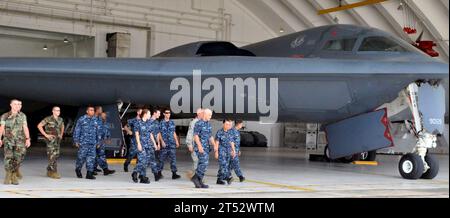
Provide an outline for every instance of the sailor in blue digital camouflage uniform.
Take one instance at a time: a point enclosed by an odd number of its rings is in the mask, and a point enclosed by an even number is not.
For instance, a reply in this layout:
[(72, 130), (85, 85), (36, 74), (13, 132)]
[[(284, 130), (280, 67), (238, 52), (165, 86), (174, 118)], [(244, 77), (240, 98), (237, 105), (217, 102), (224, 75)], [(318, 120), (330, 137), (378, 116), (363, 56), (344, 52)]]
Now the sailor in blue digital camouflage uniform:
[(131, 142), (129, 147), (128, 152), (127, 158), (124, 163), (124, 171), (127, 172), (128, 172), (128, 167), (132, 159), (136, 157), (137, 153), (137, 149), (136, 140), (134, 133), (134, 129), (135, 127), (138, 123), (140, 119), (140, 115), (142, 111), (142, 108), (138, 108), (136, 112), (137, 114), (138, 115), (134, 118), (128, 120), (127, 122), (127, 126), (124, 127), (124, 129), (127, 133), (127, 134), (131, 136), (130, 142)]
[(170, 160), (170, 164), (172, 173), (172, 179), (178, 179), (181, 177), (177, 174), (176, 159), (176, 149), (179, 148), (179, 143), (178, 138), (176, 133), (176, 129), (174, 121), (170, 119), (171, 112), (168, 108), (164, 112), (164, 119), (160, 121), (161, 141), (161, 147), (162, 145), (159, 166), (159, 172), (163, 172), (162, 171), (164, 167), (164, 162), (168, 159)]
[(230, 167), (230, 171), (231, 173), (234, 169), (235, 174), (239, 177), (240, 182), (241, 182), (245, 181), (245, 177), (244, 177), (240, 167), (240, 162), (239, 157), (241, 156), (240, 145), (240, 134), (239, 130), (241, 129), (243, 125), (243, 121), (241, 120), (236, 120), (235, 123), (235, 125), (231, 130), (233, 133), (235, 148), (236, 153), (235, 157), (231, 159)]
[(155, 107), (152, 111), (152, 115), (151, 119), (152, 125), (152, 133), (155, 138), (157, 145), (156, 143), (155, 156), (155, 161), (157, 166), (156, 166), (158, 171), (157, 176), (155, 179), (157, 181), (162, 178), (163, 178), (162, 172), (158, 170), (159, 166), (160, 159), (161, 143), (161, 136), (159, 119), (161, 115), (161, 112), (159, 108)]
[(154, 138), (151, 133), (151, 122), (149, 122), (150, 116), (150, 112), (148, 109), (144, 109), (141, 114), (141, 119), (134, 129), (136, 139), (138, 154), (138, 159), (139, 161), (136, 166), (132, 174), (132, 178), (133, 182), (138, 183), (138, 176), (141, 183), (147, 184), (151, 182), (146, 175), (147, 168), (149, 164), (151, 154), (153, 153), (152, 146), (155, 146), (156, 143)]
[[(94, 107), (95, 111), (94, 116), (97, 120), (98, 123), (101, 124), (102, 122), (101, 114), (103, 113), (103, 109), (102, 106), (96, 106)], [(100, 168), (99, 170), (98, 167), (98, 161), (97, 163), (98, 157), (98, 153), (100, 153), (99, 148), (96, 148), (96, 157), (94, 165), (94, 175), (97, 175), (97, 172), (101, 172)], [(100, 125), (100, 129), (101, 129), (102, 125)]]
[(158, 139), (159, 129), (159, 125), (157, 119), (160, 115), (160, 113), (153, 113), (152, 117), (149, 119), (150, 125), (150, 131), (152, 142), (155, 145), (151, 147), (149, 158), (148, 167), (150, 167), (154, 175), (155, 181), (159, 181), (160, 177), (159, 167), (158, 164), (156, 156), (156, 152), (160, 150), (159, 142)]
[(96, 164), (95, 168), (97, 168), (97, 164), (102, 169), (105, 176), (108, 175), (115, 173), (115, 170), (112, 170), (108, 169), (108, 165), (106, 159), (106, 144), (110, 143), (111, 134), (110, 131), (110, 124), (106, 122), (107, 120), (107, 114), (103, 112), (102, 114), (101, 112), (100, 134), (100, 142), (96, 150), (97, 154), (96, 155)]
[(212, 116), (212, 111), (209, 109), (205, 109), (203, 119), (199, 121), (195, 124), (194, 131), (194, 143), (195, 141), (194, 149), (196, 153), (199, 160), (195, 175), (190, 179), (194, 184), (196, 188), (208, 188), (209, 186), (203, 183), (203, 178), (206, 172), (209, 162), (209, 154), (210, 150), (209, 148), (209, 144), (215, 144), (214, 139), (212, 136), (212, 128), (209, 122)]
[(214, 150), (215, 154), (215, 158), (219, 160), (219, 168), (218, 175), (217, 184), (224, 185), (226, 180), (229, 185), (233, 180), (231, 175), (230, 166), (231, 158), (235, 157), (234, 132), (231, 130), (232, 126), (232, 121), (229, 119), (225, 119), (223, 122), (223, 128), (217, 131), (215, 138)]
[(148, 165), (152, 170), (153, 175), (155, 176), (155, 180), (156, 182), (159, 181), (160, 178), (159, 173), (159, 168), (158, 163), (156, 157), (156, 153), (159, 149), (158, 140), (157, 141), (159, 130), (159, 125), (155, 125), (154, 122), (158, 121), (152, 118), (151, 117), (149, 121), (150, 123), (150, 137), (154, 139), (156, 141), (152, 141), (153, 145), (156, 145), (151, 147), (149, 158)]
[(99, 130), (100, 124), (98, 123), (98, 119), (94, 117), (94, 107), (89, 106), (87, 109), (86, 114), (79, 118), (76, 124), (75, 129), (73, 135), (73, 140), (75, 145), (78, 149), (78, 153), (76, 163), (76, 174), (78, 178), (82, 178), (82, 174), (81, 172), (82, 166), (86, 163), (87, 172), (86, 179), (95, 179), (94, 174), (93, 176), (96, 153), (96, 148), (100, 141), (100, 137)]

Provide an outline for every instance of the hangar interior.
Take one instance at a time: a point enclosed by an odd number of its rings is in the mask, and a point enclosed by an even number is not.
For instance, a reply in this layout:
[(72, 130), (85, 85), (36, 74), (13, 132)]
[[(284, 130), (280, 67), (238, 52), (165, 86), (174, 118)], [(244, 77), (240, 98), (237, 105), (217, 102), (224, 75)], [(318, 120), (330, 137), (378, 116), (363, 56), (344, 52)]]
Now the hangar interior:
[[(433, 48), (439, 55), (435, 58), (449, 64), (449, 0), (401, 0), (373, 1), (374, 4), (323, 14), (317, 14), (320, 10), (357, 3), (361, 0), (170, 0), (131, 0), (127, 1), (107, 0), (0, 0), (0, 57), (53, 57), (98, 58), (108, 57), (119, 58), (149, 58), (156, 54), (181, 45), (197, 41), (229, 41), (239, 47), (315, 27), (333, 24), (351, 24), (377, 28), (413, 42), (422, 34), (421, 39), (431, 41), (436, 44)], [(301, 153), (316, 152), (322, 153), (326, 142), (316, 123), (282, 123), (261, 125), (259, 122), (245, 121), (245, 130), (262, 134), (266, 138), (268, 150), (273, 151), (275, 157), (281, 148)], [(448, 196), (448, 78), (445, 82), (446, 96), (446, 128), (444, 136), (434, 153), (443, 154), (444, 168), (440, 184), (447, 184), (447, 189), (442, 192)], [(399, 149), (382, 150), (378, 152), (390, 154), (403, 151), (401, 144)], [(214, 121), (213, 126), (214, 132), (220, 128), (222, 121)], [(186, 126), (190, 120), (178, 120), (177, 125)], [(272, 184), (271, 188), (279, 190), (286, 187)], [(274, 159), (268, 152), (262, 159), (267, 160)], [(1, 112), (8, 110), (7, 104), (2, 104)], [(366, 167), (354, 169), (362, 174)], [(256, 153), (264, 151), (259, 148), (254, 148)], [(268, 184), (254, 182), (260, 187)], [(406, 193), (414, 197), (418, 193)], [(294, 161), (287, 157), (288, 164)], [(412, 190), (415, 184), (408, 184)], [(296, 191), (293, 189), (288, 187), (288, 191)], [(388, 193), (377, 193), (381, 196)], [(324, 168), (329, 165), (319, 165)], [(227, 189), (222, 194), (227, 195)]]

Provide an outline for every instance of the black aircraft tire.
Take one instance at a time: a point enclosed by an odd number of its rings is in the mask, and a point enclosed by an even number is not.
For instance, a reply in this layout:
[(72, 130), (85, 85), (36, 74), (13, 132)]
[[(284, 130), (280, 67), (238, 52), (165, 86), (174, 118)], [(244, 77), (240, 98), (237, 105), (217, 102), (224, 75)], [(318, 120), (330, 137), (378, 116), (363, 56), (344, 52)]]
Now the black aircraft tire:
[(406, 154), (401, 159), (398, 166), (399, 170), (400, 173), (403, 178), (413, 180), (419, 179), (423, 174), (424, 168), (423, 162), (420, 156), (416, 154), (410, 153)]
[(253, 134), (254, 140), (254, 146), (257, 147), (267, 147), (267, 138), (262, 134), (258, 132), (251, 132), (252, 136)]
[(324, 160), (327, 162), (331, 162), (331, 158), (329, 156), (329, 152), (328, 145), (327, 145), (324, 150), (324, 154), (323, 157), (324, 155)]
[(354, 160), (358, 158), (354, 158), (360, 156), (358, 155), (350, 155), (352, 156), (343, 157), (338, 159), (340, 162), (345, 163), (350, 163), (354, 161), (356, 161)]
[(436, 157), (432, 155), (428, 154), (425, 156), (425, 160), (428, 165), (429, 165), (430, 169), (429, 169), (420, 177), (423, 179), (432, 179), (436, 177), (439, 171), (439, 163)]
[(253, 147), (254, 145), (254, 139), (253, 135), (247, 132), (242, 131), (241, 133), (240, 131), (241, 143), (241, 147)]

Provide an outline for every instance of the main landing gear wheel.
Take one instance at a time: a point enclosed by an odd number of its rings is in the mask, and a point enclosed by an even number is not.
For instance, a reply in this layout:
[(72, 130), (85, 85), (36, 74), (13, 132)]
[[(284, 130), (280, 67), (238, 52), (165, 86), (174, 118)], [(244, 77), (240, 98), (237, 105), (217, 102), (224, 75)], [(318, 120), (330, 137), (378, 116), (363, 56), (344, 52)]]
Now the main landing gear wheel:
[(329, 149), (327, 145), (324, 150), (324, 160), (328, 162), (332, 162), (337, 160), (338, 161), (342, 163), (350, 163), (356, 160), (357, 159), (356, 155), (351, 155), (349, 156), (336, 159), (332, 159), (330, 156), (329, 151)]
[(424, 164), (420, 156), (416, 154), (412, 153), (408, 153), (402, 157), (399, 163), (399, 171), (402, 177), (406, 179), (415, 180), (421, 178), (421, 177), (424, 173)]
[(430, 168), (420, 177), (423, 179), (432, 179), (436, 177), (439, 171), (439, 163), (436, 157), (432, 155), (428, 154), (425, 157), (425, 161), (428, 165)]

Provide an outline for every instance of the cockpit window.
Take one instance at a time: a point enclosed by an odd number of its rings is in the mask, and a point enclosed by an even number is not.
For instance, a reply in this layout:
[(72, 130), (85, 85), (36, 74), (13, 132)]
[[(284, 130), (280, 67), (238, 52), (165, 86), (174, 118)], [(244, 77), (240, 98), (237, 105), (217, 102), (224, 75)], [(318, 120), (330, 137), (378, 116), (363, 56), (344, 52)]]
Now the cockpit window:
[(363, 41), (360, 48), (359, 47), (359, 51), (375, 51), (396, 52), (404, 52), (407, 50), (401, 46), (401, 45), (390, 39), (385, 37), (368, 37), (363, 40)]
[(323, 50), (332, 51), (352, 51), (354, 46), (356, 42), (356, 39), (340, 39), (336, 40), (332, 40), (327, 42), (323, 48)]

